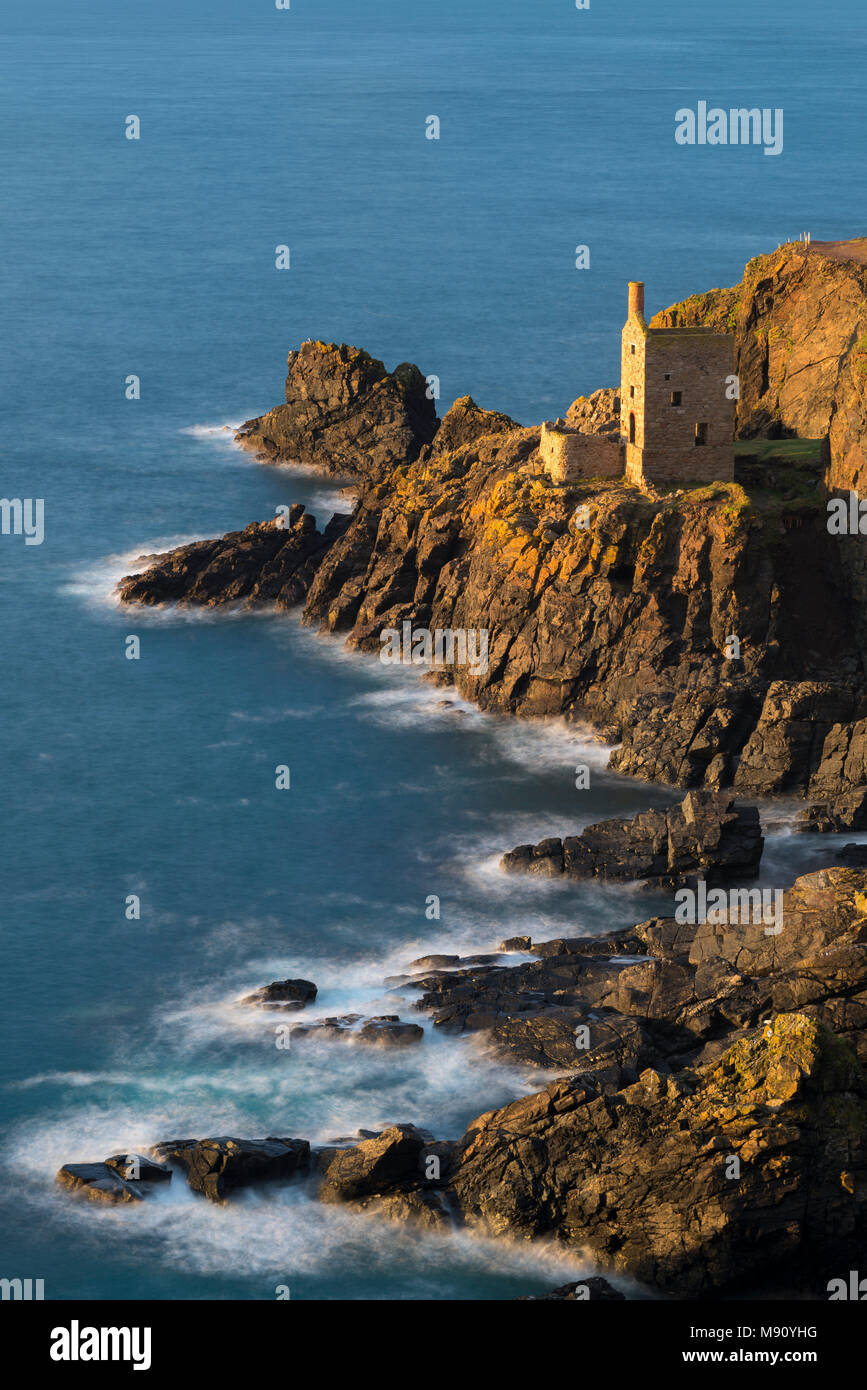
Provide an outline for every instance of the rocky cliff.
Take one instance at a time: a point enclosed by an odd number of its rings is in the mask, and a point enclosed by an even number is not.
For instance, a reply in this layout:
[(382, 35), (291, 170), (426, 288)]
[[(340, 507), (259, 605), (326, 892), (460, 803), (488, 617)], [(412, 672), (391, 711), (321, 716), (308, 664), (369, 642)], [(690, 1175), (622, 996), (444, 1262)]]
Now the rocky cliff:
[(381, 633), (406, 621), (428, 629), (485, 629), (489, 635), (488, 670), (452, 669), (460, 692), (489, 709), (532, 715), (559, 714), (591, 720), (623, 743), (612, 763), (622, 772), (684, 786), (734, 786), (754, 794), (784, 792), (830, 794), (862, 781), (867, 708), (850, 588), (836, 539), (828, 536), (821, 496), (796, 480), (777, 488), (718, 485), (651, 498), (618, 483), (553, 486), (540, 467), (537, 432), (529, 429), (482, 437), (471, 445), (406, 466), (364, 493), (346, 531), (324, 557), (306, 601), (305, 618), (369, 650), (381, 650)]
[(608, 935), (534, 943), (528, 938), (504, 942), (502, 962), (465, 960), (432, 970), (415, 961), (402, 983), (439, 1031), (469, 1034), (527, 1068), (556, 1069), (556, 1079), (507, 1106), (480, 1114), (459, 1139), (438, 1138), (407, 1122), (314, 1149), (300, 1138), (169, 1140), (140, 1155), (114, 1155), (99, 1163), (63, 1165), (56, 1181), (73, 1195), (100, 1205), (162, 1200), (173, 1173), (202, 1198), (223, 1204), (248, 1185), (304, 1181), (310, 1197), (449, 1232), (457, 1225), (522, 1239), (547, 1238), (594, 1255), (597, 1263), (640, 1279), (669, 1298), (761, 1295), (827, 1298), (829, 1283), (859, 1266), (867, 1222), (867, 871), (838, 867), (803, 876), (784, 894), (779, 933), (742, 896), (714, 922), (656, 918)]
[(734, 333), (740, 390), (737, 425), (742, 438), (786, 432), (806, 438), (830, 437), (829, 487), (867, 492), (867, 237), (846, 242), (791, 243), (749, 262), (740, 285), (697, 294), (654, 317), (650, 327), (706, 326)]
[[(121, 586), (123, 599), (304, 603), (304, 619), (371, 651), (380, 650), (384, 631), (403, 628), (487, 633), (487, 666), (452, 664), (433, 673), (488, 709), (523, 715), (559, 714), (592, 721), (620, 745), (611, 762), (620, 772), (682, 786), (732, 787), (751, 796), (792, 792), (821, 802), (810, 823), (846, 825), (851, 796), (867, 783), (867, 696), (864, 635), (867, 630), (867, 577), (861, 536), (829, 536), (820, 466), (761, 448), (739, 468), (740, 482), (649, 493), (613, 481), (553, 485), (539, 457), (539, 433), (462, 397), (439, 422), (420, 370), (406, 363), (394, 372), (355, 348), (313, 342), (290, 354), (285, 405), (244, 427), (238, 439), (272, 461), (299, 460), (356, 477), (360, 495), (350, 520), (332, 523), (320, 540), (307, 530), (277, 555), (267, 525), (167, 557)], [(742, 286), (694, 297), (654, 322), (735, 327), (738, 345), (741, 432), (831, 434), (833, 476), (853, 484), (859, 478), (864, 380), (859, 343), (866, 311), (864, 243), (824, 246), (789, 246), (749, 264)], [(616, 394), (607, 389), (575, 402), (567, 418), (580, 429), (606, 434), (618, 428)]]

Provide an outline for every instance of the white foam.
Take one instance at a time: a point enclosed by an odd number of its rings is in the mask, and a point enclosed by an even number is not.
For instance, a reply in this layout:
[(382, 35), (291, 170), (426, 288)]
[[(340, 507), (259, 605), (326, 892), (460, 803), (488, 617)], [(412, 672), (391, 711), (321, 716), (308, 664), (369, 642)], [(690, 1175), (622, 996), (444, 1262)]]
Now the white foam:
[(109, 554), (101, 560), (75, 569), (70, 578), (59, 586), (59, 592), (81, 597), (89, 603), (101, 606), (120, 606), (115, 590), (121, 579), (128, 575), (138, 573), (150, 567), (153, 562), (151, 557), (196, 542), (210, 538), (199, 534), (178, 534), (160, 537), (150, 541), (144, 541), (129, 551)]
[(245, 421), (236, 421), (217, 424), (197, 424), (182, 428), (179, 432), (183, 434), (220, 443), (228, 443), (240, 448), (235, 444), (234, 435)]

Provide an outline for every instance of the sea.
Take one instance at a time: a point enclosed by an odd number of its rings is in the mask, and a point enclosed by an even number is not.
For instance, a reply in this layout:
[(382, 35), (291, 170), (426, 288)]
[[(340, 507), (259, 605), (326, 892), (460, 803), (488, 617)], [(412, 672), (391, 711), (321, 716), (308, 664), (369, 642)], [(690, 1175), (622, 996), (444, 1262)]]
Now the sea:
[[(581, 726), (489, 716), (421, 678), (301, 626), (298, 613), (121, 608), (114, 587), (140, 556), (244, 526), (299, 500), (323, 523), (353, 505), (338, 481), (302, 469), (265, 467), (233, 445), (231, 428), (281, 402), (287, 352), (309, 337), (362, 346), (391, 367), (409, 359), (439, 381), (441, 414), (461, 394), (528, 424), (563, 414), (574, 397), (617, 382), (627, 280), (645, 280), (649, 313), (696, 291), (737, 282), (748, 259), (804, 234), (835, 240), (866, 231), (867, 191), (849, 152), (863, 125), (865, 50), (862, 4), (594, 0), (367, 0), (153, 0), (5, 1), (2, 19), (2, 496), (44, 504), (44, 538), (1, 534), (3, 823), (0, 857), (0, 1276), (44, 1279), (46, 1299), (274, 1299), (282, 1286), (299, 1300), (510, 1300), (594, 1271), (582, 1251), (404, 1228), (311, 1200), (303, 1186), (246, 1193), (222, 1209), (192, 1196), (180, 1180), (156, 1200), (118, 1209), (77, 1202), (54, 1187), (57, 1167), (180, 1137), (288, 1135), (320, 1143), (402, 1121), (454, 1139), (477, 1114), (531, 1092), (549, 1079), (493, 1059), (475, 1040), (439, 1034), (391, 978), (422, 954), (489, 952), (506, 937), (594, 934), (673, 909), (670, 895), (502, 874), (497, 861), (515, 845), (679, 799), (675, 789), (627, 780), (605, 770), (610, 749)], [(307, 1015), (395, 1013), (425, 1024), (421, 1045), (387, 1053), (327, 1042), (277, 1048), (274, 1017), (239, 1005), (242, 994), (288, 975), (313, 979), (320, 993)], [(784, 111), (784, 149), (678, 145), (675, 114), (700, 103)], [(792, 830), (793, 806), (768, 806), (762, 884), (781, 887), (828, 857)], [(580, 763), (591, 766), (590, 788), (575, 787)], [(291, 768), (291, 786), (275, 787), (279, 765)]]

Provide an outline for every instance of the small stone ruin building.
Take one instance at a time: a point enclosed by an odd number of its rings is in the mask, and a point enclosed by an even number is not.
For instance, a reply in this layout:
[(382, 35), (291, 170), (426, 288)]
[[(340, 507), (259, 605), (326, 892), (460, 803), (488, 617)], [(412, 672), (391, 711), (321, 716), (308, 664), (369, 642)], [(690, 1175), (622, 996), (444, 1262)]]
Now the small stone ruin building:
[(607, 434), (582, 432), (559, 419), (542, 425), (540, 452), (546, 472), (555, 484), (583, 478), (625, 476), (626, 481), (639, 485), (660, 483), (694, 485), (734, 479), (735, 378), (734, 373), (734, 335), (693, 327), (650, 329), (644, 320), (644, 283), (631, 281), (628, 292), (628, 316), (622, 332), (619, 442)]

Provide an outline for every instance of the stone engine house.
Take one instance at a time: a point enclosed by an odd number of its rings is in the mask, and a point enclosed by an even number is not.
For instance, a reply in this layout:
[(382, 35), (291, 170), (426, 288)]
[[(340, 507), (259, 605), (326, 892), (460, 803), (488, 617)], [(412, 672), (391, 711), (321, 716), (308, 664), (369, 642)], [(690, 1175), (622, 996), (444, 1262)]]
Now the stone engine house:
[(629, 283), (628, 316), (622, 334), (621, 373), (621, 438), (625, 453), (625, 474), (627, 481), (702, 483), (734, 480), (734, 454), (735, 400), (727, 397), (734, 371), (734, 336), (703, 328), (650, 329), (644, 320), (644, 283)]
[(609, 435), (582, 431), (559, 420), (542, 425), (540, 451), (544, 467), (555, 484), (581, 478), (622, 476), (635, 485), (662, 483), (700, 484), (734, 480), (734, 436), (736, 403), (730, 388), (734, 373), (734, 336), (703, 328), (649, 329), (644, 318), (644, 283), (630, 282), (628, 294), (628, 316), (622, 332), (619, 442)]

